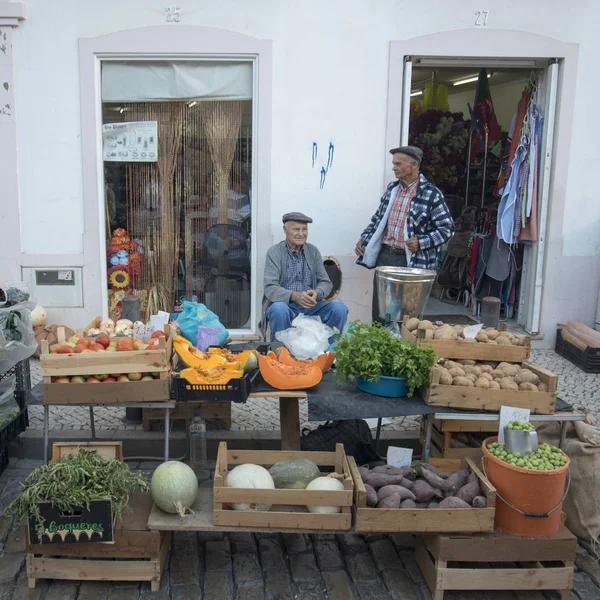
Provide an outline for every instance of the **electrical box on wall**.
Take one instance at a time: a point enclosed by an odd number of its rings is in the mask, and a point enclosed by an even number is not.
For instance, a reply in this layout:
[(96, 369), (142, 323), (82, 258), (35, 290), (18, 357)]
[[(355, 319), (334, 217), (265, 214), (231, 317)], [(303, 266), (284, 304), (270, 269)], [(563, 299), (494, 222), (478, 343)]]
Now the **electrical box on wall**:
[(51, 268), (31, 267), (22, 267), (23, 281), (29, 283), (30, 291), (35, 300), (44, 307), (83, 307), (82, 278), (82, 267)]

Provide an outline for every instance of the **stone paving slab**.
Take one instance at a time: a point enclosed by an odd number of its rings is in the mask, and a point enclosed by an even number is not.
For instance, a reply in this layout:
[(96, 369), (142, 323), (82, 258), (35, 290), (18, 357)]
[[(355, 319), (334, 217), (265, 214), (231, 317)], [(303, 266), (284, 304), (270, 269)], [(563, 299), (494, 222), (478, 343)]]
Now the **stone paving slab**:
[[(532, 360), (559, 375), (559, 384), (558, 393), (561, 398), (579, 408), (589, 411), (600, 422), (600, 374), (587, 374), (577, 367), (551, 350), (531, 350)], [(237, 431), (279, 431), (279, 404), (277, 399), (257, 398), (249, 401), (245, 404), (232, 404), (232, 430)], [(89, 409), (85, 407), (55, 407), (50, 410), (50, 428), (54, 430), (89, 430)], [(124, 423), (125, 409), (99, 407), (94, 409), (95, 424), (98, 431), (107, 430), (142, 431), (142, 426)], [(383, 431), (416, 431), (420, 425), (420, 417), (398, 417), (382, 427)], [(43, 430), (43, 406), (31, 406), (29, 410), (29, 428)], [(309, 422), (307, 402), (301, 400), (299, 404), (301, 428), (313, 429), (318, 426), (319, 422)], [(31, 363), (32, 384), (38, 383), (41, 379), (38, 360), (32, 358)]]

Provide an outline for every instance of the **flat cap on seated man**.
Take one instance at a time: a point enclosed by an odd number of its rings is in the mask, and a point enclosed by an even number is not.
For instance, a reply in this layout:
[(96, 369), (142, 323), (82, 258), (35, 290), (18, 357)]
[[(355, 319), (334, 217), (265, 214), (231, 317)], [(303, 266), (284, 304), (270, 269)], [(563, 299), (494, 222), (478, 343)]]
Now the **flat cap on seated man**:
[[(265, 299), (264, 306), (271, 331), (271, 342), (276, 341), (275, 334), (279, 331), (290, 328), (292, 320), (300, 313), (310, 316), (319, 316), (323, 323), (342, 332), (346, 323), (348, 310), (342, 302), (328, 302), (323, 299), (332, 291), (332, 284), (323, 263), (322, 255), (315, 246), (306, 242), (308, 234), (308, 223), (313, 223), (311, 218), (299, 212), (291, 212), (283, 215), (283, 227), (286, 239), (270, 248), (267, 252), (264, 279), (264, 289)], [(331, 336), (331, 343), (335, 336)]]

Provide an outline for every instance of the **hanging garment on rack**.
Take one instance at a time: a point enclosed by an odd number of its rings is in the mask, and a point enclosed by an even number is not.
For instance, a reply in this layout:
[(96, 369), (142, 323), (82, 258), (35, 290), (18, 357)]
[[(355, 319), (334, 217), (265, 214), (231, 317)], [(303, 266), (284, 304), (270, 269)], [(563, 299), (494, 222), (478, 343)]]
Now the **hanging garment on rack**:
[(496, 237), (491, 250), (486, 270), (486, 274), (490, 277), (498, 281), (505, 281), (508, 277), (510, 273), (511, 259), (511, 252), (508, 244)]
[(522, 219), (523, 225), (519, 237), (519, 241), (537, 241), (538, 237), (538, 220), (537, 203), (539, 184), (540, 152), (543, 120), (536, 108), (532, 118), (532, 143), (530, 147), (528, 187), (529, 191), (527, 199), (527, 204), (522, 214)]
[(526, 154), (526, 150), (522, 143), (520, 143), (515, 154), (511, 167), (511, 173), (503, 192), (501, 201), (498, 208), (497, 236), (508, 244), (512, 244), (516, 242), (515, 231), (516, 207), (516, 203), (520, 178), (522, 167)]

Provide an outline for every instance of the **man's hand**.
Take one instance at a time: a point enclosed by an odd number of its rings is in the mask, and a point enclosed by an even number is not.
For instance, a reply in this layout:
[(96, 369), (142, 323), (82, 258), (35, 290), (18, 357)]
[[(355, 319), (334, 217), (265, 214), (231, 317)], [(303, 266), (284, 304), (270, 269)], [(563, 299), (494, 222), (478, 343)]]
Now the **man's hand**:
[(413, 253), (414, 253), (418, 252), (419, 248), (419, 242), (417, 238), (413, 237), (414, 238), (409, 238), (405, 243), (406, 247)]
[[(291, 295), (291, 301), (297, 303), (303, 308), (310, 308), (316, 305), (316, 292), (312, 290), (306, 292), (293, 292)], [(314, 299), (311, 294), (312, 293), (314, 294)]]
[(318, 302), (318, 292), (315, 290), (308, 290), (306, 293), (313, 299), (315, 304)]
[(364, 240), (360, 239), (357, 243), (355, 247), (355, 251), (356, 255), (361, 256), (364, 254)]

